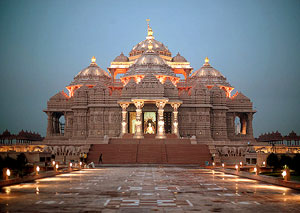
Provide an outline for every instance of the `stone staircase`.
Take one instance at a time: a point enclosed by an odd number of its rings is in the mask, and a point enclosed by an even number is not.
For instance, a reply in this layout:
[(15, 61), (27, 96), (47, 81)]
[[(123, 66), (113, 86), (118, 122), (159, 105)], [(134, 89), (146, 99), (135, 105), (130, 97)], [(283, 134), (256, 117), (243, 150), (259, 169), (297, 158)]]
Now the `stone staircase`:
[(88, 162), (98, 163), (100, 154), (102, 153), (102, 159), (104, 164), (195, 164), (203, 166), (205, 165), (205, 161), (212, 162), (211, 154), (208, 146), (204, 144), (191, 144), (190, 139), (183, 139), (173, 138), (162, 139), (148, 138), (142, 139), (122, 138), (117, 138), (113, 139), (110, 139), (109, 144), (92, 144), (88, 156)]

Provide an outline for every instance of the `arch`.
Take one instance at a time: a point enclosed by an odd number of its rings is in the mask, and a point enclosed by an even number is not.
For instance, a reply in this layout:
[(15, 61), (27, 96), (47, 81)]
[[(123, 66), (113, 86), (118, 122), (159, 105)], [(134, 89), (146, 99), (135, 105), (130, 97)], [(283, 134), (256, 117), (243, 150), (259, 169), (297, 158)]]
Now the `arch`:
[(234, 120), (235, 132), (236, 135), (246, 135), (247, 133), (248, 117), (246, 113), (237, 113), (235, 116)]
[(52, 134), (55, 135), (59, 135), (63, 136), (64, 134), (65, 124), (65, 120), (66, 122), (65, 116), (63, 112), (54, 112), (52, 116), (53, 116), (52, 123)]

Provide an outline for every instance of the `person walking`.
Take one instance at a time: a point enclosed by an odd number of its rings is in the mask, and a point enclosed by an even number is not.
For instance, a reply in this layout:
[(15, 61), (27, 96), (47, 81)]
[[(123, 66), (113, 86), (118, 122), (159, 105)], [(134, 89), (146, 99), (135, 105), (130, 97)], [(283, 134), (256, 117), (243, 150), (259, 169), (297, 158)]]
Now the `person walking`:
[(102, 163), (103, 163), (102, 158), (102, 154), (101, 152), (99, 159), (99, 164)]

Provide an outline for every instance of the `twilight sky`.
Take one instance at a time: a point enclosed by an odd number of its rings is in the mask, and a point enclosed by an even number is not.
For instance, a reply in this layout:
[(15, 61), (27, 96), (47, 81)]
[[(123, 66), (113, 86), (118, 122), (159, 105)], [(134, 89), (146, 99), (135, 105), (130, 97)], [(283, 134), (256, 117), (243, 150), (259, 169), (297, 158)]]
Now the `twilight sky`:
[(155, 39), (164, 43), (175, 56), (179, 52), (190, 62), (195, 71), (201, 67), (207, 55), (210, 59), (211, 65), (220, 71), (237, 91), (241, 91), (251, 99), (257, 112), (254, 116), (254, 132), (255, 136), (265, 132), (278, 130), (285, 135), (294, 129), (300, 135), (300, 0), (225, 0), (219, 1), (193, 0), (163, 0), (135, 0), (120, 1), (114, 0), (83, 1), (59, 0), (46, 1), (18, 0), (0, 0), (0, 6), (0, 113), (0, 133), (6, 129), (16, 133), (22, 129), (36, 131), (45, 136), (47, 121), (46, 114), (41, 110), (46, 109), (47, 100), (70, 83), (78, 72), (89, 65), (91, 56), (95, 55), (99, 66), (106, 69), (114, 58), (122, 52), (127, 55), (133, 46), (146, 38), (146, 17), (151, 19), (150, 24), (154, 32)]

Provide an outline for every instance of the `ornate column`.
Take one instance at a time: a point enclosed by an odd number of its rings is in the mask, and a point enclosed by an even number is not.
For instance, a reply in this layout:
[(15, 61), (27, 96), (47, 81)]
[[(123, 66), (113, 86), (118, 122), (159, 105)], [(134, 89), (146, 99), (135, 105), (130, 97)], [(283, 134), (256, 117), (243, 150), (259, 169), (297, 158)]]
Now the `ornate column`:
[(122, 109), (122, 118), (121, 129), (121, 133), (120, 137), (121, 137), (128, 132), (127, 129), (127, 108), (129, 105), (129, 103), (120, 103), (120, 105)]
[(253, 129), (252, 125), (253, 117), (253, 113), (247, 113), (247, 122), (248, 120), (247, 124), (246, 129), (247, 127), (247, 135), (251, 137), (253, 137)]
[(157, 133), (156, 138), (162, 139), (167, 137), (165, 135), (164, 122), (164, 107), (167, 102), (166, 100), (162, 100), (160, 101), (156, 101), (156, 105), (158, 109), (158, 118)]
[(144, 101), (140, 100), (134, 100), (134, 104), (136, 107), (136, 120), (135, 133), (134, 138), (144, 138), (142, 130), (143, 130), (142, 125), (142, 119), (141, 117), (142, 113), (142, 109), (144, 105)]
[(47, 133), (47, 137), (51, 136), (53, 132), (53, 121), (52, 112), (47, 112), (48, 118)]
[(174, 109), (173, 114), (173, 120), (172, 129), (172, 133), (177, 135), (179, 138), (178, 122), (178, 109), (180, 105), (180, 103), (171, 103), (172, 108)]

